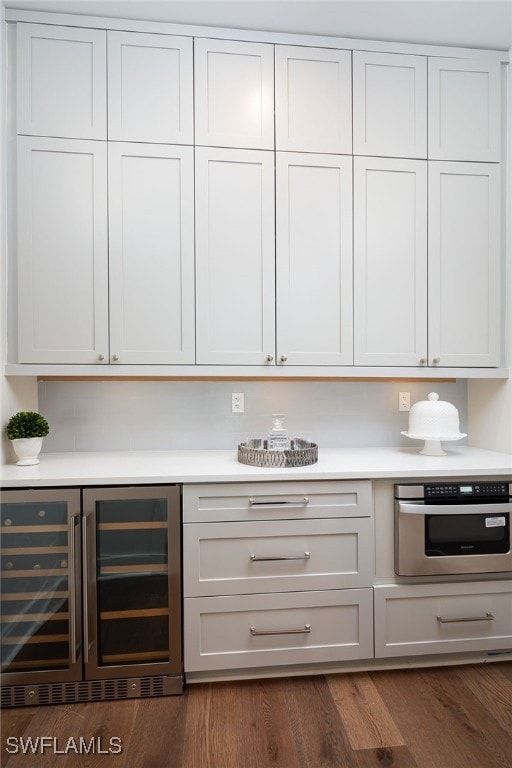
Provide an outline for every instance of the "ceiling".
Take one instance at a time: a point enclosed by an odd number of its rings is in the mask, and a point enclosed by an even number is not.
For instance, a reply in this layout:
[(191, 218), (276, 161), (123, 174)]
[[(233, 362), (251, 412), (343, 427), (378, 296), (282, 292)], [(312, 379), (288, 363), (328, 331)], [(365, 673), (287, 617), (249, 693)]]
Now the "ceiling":
[(280, 32), (300, 33), (397, 42), (407, 42), (507, 50), (512, 48), (512, 0), (184, 0), (2, 0), (2, 4), (9, 8), (116, 17), (144, 20)]

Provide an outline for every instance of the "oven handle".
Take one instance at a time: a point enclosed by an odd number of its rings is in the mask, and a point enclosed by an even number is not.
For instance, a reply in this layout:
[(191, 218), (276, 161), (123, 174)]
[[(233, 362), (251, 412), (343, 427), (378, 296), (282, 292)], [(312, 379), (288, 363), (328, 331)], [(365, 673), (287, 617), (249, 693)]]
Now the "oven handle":
[(465, 504), (441, 505), (425, 504), (425, 502), (419, 501), (404, 502), (398, 501), (399, 514), (410, 514), (423, 515), (427, 514), (438, 515), (462, 515), (473, 514), (486, 515), (492, 517), (501, 515), (504, 513), (512, 513), (512, 503), (508, 502), (491, 504)]

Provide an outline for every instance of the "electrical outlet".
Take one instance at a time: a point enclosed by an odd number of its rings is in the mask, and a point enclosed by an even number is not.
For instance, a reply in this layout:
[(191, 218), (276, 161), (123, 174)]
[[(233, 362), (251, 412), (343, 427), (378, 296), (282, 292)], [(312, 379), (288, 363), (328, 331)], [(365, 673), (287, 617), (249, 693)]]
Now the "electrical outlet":
[(410, 411), (410, 392), (398, 392), (398, 411)]
[(232, 398), (231, 402), (232, 408), (232, 413), (244, 413), (244, 393), (232, 393)]

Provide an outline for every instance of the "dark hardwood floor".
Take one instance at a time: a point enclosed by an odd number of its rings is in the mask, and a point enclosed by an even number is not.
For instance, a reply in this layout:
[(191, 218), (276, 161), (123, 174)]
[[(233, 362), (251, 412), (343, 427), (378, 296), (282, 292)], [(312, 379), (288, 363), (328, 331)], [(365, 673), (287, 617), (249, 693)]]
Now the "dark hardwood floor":
[[(189, 768), (373, 768), (389, 766), (396, 768), (512, 768), (512, 662), (491, 664), (280, 679), (188, 685), (183, 696), (148, 699), (4, 710), (2, 714), (2, 765), (6, 768)], [(122, 740), (122, 753), (110, 754), (80, 754), (55, 754), (53, 747), (35, 755), (7, 754), (6, 746), (14, 744), (12, 738), (45, 736), (57, 738), (56, 747), (64, 752), (70, 738), (78, 745), (81, 735), (89, 745), (93, 736), (106, 753), (112, 736)]]

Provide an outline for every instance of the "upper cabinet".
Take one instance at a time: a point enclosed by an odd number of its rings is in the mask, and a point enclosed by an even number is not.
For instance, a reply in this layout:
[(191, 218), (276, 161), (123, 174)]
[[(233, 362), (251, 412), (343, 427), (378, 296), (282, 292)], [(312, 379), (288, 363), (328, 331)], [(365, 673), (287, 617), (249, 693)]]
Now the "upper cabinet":
[(354, 132), (353, 145), (355, 155), (371, 155), (410, 158), (427, 158), (427, 59), (423, 56), (353, 51)]
[(195, 138), (198, 145), (255, 149), (274, 149), (274, 46), (269, 44), (206, 39), (198, 38), (194, 42), (195, 70)]
[(429, 345), (431, 365), (463, 367), (494, 366), (499, 365), (500, 347), (500, 169), (496, 164), (449, 162), (430, 162), (429, 167), (429, 219), (428, 240), (429, 262)]
[(277, 154), (276, 171), (276, 234), (277, 364), (352, 365), (352, 157), (281, 152)]
[(354, 361), (357, 366), (418, 366), (427, 364), (427, 161), (421, 160), (355, 157), (354, 162)]
[(154, 34), (108, 31), (108, 138), (112, 140), (184, 144), (193, 144), (193, 38)]
[(276, 150), (346, 154), (352, 154), (352, 97), (351, 52), (342, 50), (277, 45), (275, 51), (276, 83)]
[(275, 353), (275, 244), (274, 221), (274, 154), (267, 151), (212, 148), (197, 148), (195, 159), (196, 201), (196, 361), (203, 364), (267, 365), (273, 361)]
[(106, 31), (100, 30), (23, 23), (19, 23), (17, 38), (17, 98), (18, 134), (87, 139), (107, 139), (106, 72)]
[(429, 159), (494, 162), (500, 162), (500, 64), (496, 61), (447, 58), (429, 58), (428, 68), (429, 130)]
[(109, 146), (109, 301), (111, 362), (117, 364), (174, 364), (195, 363), (194, 315), (194, 173), (193, 148), (186, 146), (169, 146), (116, 142)]
[(105, 142), (22, 136), (18, 138), (18, 305), (19, 361), (26, 363), (108, 363), (108, 261), (107, 190), (107, 151)]

